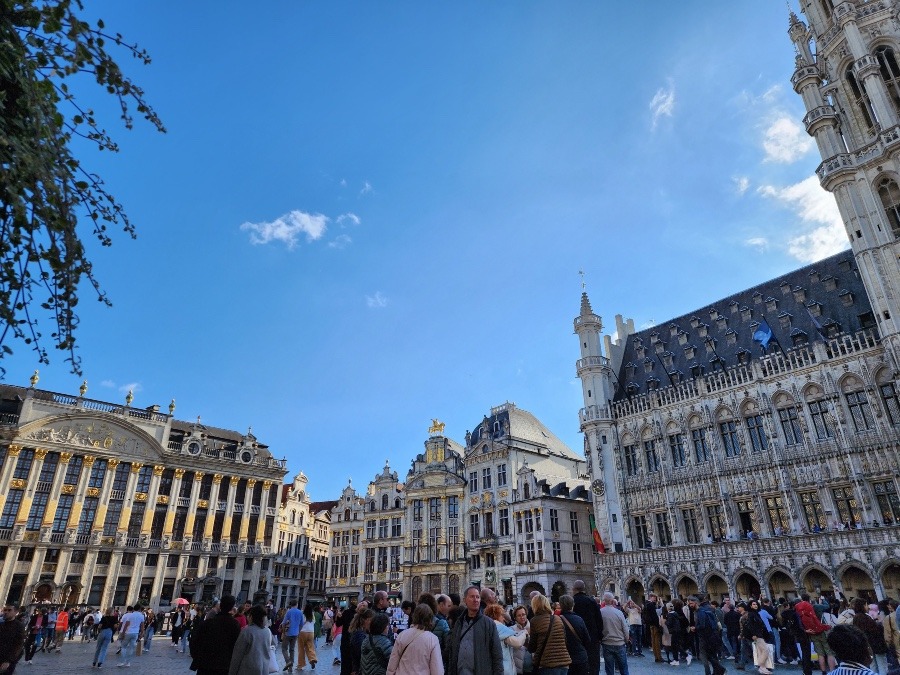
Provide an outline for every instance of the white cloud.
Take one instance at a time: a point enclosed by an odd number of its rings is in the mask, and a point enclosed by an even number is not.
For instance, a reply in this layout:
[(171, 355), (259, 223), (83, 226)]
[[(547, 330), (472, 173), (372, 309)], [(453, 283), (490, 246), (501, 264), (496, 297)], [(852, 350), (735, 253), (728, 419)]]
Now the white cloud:
[(346, 179), (341, 179), (339, 184), (340, 184), (341, 187), (345, 187), (347, 186), (347, 182)]
[(732, 178), (735, 185), (737, 191), (739, 195), (743, 195), (748, 189), (750, 185), (749, 177), (744, 176), (737, 176)]
[(118, 391), (126, 395), (130, 390), (134, 394), (138, 393), (143, 389), (142, 385), (138, 382), (134, 382), (125, 384), (118, 387)]
[(329, 248), (342, 249), (346, 248), (352, 242), (352, 238), (346, 234), (341, 234), (327, 244)]
[(791, 237), (787, 243), (788, 253), (800, 261), (806, 263), (813, 262), (846, 249), (849, 245), (844, 226), (834, 198), (831, 194), (822, 189), (816, 176), (814, 175), (798, 183), (782, 188), (771, 186), (761, 186), (758, 191), (761, 195), (775, 199), (794, 212), (806, 226), (806, 231)]
[(759, 252), (763, 252), (767, 251), (769, 246), (769, 242), (767, 238), (761, 236), (757, 237), (752, 237), (744, 241), (744, 244), (749, 247), (757, 249)]
[(365, 195), (373, 192), (373, 188), (369, 181), (364, 181), (362, 189), (360, 191), (360, 196)]
[(366, 295), (366, 303), (369, 308), (377, 309), (386, 307), (388, 303), (388, 298), (380, 291), (376, 291), (375, 295)]
[(763, 145), (766, 155), (765, 160), (783, 163), (791, 163), (801, 158), (813, 148), (813, 141), (802, 126), (793, 118), (783, 113), (776, 113), (766, 128), (763, 141)]
[(771, 104), (775, 102), (780, 96), (782, 90), (782, 86), (780, 84), (776, 84), (772, 86), (762, 94), (761, 99), (763, 102)]
[(642, 330), (653, 327), (657, 324), (655, 322), (653, 319), (649, 319), (649, 320), (640, 325), (640, 330)]
[(240, 226), (241, 230), (250, 232), (250, 240), (253, 245), (265, 244), (275, 241), (284, 243), (289, 249), (293, 249), (301, 236), (305, 236), (306, 240), (310, 242), (320, 239), (326, 231), (329, 218), (321, 214), (310, 214), (296, 209), (272, 221), (256, 223), (245, 222)]
[(663, 116), (671, 117), (675, 106), (675, 94), (674, 81), (669, 78), (667, 87), (661, 88), (657, 91), (650, 103), (649, 107), (651, 111), (652, 121), (652, 128), (655, 129), (660, 118)]
[(355, 214), (351, 212), (347, 212), (338, 216), (335, 220), (338, 225), (344, 226), (345, 223), (350, 223), (354, 225), (361, 225), (361, 219)]
[(107, 388), (115, 388), (115, 382), (109, 379), (101, 381), (100, 386)]

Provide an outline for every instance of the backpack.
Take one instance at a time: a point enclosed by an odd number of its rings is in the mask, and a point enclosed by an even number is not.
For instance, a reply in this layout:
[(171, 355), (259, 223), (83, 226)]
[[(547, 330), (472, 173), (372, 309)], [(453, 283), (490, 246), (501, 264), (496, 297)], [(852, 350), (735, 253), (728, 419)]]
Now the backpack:
[(852, 609), (847, 609), (842, 611), (838, 617), (836, 623), (839, 625), (845, 625), (852, 624), (855, 613)]

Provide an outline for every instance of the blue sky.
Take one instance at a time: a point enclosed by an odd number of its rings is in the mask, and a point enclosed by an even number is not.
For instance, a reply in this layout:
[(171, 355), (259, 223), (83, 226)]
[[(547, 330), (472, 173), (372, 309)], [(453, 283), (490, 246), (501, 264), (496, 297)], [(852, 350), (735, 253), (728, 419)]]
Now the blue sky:
[[(124, 64), (163, 118), (169, 133), (161, 136), (139, 122), (131, 133), (119, 129), (112, 103), (87, 86), (81, 95), (103, 114), (122, 148), (118, 156), (84, 150), (82, 160), (103, 176), (139, 228), (136, 242), (120, 235), (111, 249), (93, 250), (95, 270), (115, 306), (106, 310), (84, 293), (78, 339), (90, 397), (118, 401), (133, 387), (136, 407), (177, 400), (176, 416), (254, 433), (296, 472), (306, 472), (314, 499), (334, 498), (350, 477), (362, 489), (387, 460), (404, 475), (422, 447), (432, 417), (445, 421), (447, 434), (459, 441), (493, 406), (509, 400), (532, 412), (576, 451), (582, 448), (576, 414), (582, 403), (573, 368), (579, 353), (571, 322), (578, 310), (582, 267), (594, 309), (610, 327), (617, 312), (633, 318), (639, 327), (663, 321), (847, 247), (834, 202), (812, 177), (820, 158), (801, 126), (802, 104), (789, 85), (794, 61), (785, 5), (778, 1), (347, 3), (158, 3), (90, 2), (89, 11), (151, 52), (153, 65)], [(74, 394), (80, 382), (55, 352), (51, 366), (41, 368), (41, 387)], [(7, 383), (26, 384), (35, 360), (21, 344), (5, 361)]]

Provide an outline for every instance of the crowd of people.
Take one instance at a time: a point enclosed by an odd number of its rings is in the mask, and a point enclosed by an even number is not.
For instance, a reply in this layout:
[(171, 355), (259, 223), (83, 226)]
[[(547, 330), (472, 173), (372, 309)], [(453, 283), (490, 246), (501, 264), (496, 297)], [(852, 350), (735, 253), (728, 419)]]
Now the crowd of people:
[[(27, 613), (12, 605), (4, 606), (0, 624), (0, 675), (11, 675), (18, 663), (31, 664), (38, 652), (62, 654), (65, 640), (96, 642), (92, 667), (102, 668), (112, 644), (118, 636), (119, 666), (130, 667), (134, 657), (148, 651), (165, 626), (175, 652), (191, 654), (190, 668), (200, 675), (269, 675), (275, 671), (315, 670), (322, 637), (342, 675), (598, 675), (602, 665), (606, 675), (629, 675), (629, 659), (652, 652), (656, 662), (690, 666), (695, 659), (703, 665), (705, 675), (724, 675), (730, 660), (738, 671), (756, 669), (760, 675), (772, 675), (775, 665), (800, 665), (804, 675), (811, 675), (814, 667), (831, 675), (899, 675), (900, 612), (894, 599), (872, 604), (861, 598), (839, 603), (820, 598), (814, 604), (806, 594), (791, 600), (712, 601), (702, 594), (664, 602), (652, 594), (644, 601), (622, 603), (610, 592), (597, 599), (586, 594), (584, 582), (576, 581), (571, 595), (562, 595), (554, 602), (535, 590), (526, 605), (503, 607), (492, 589), (470, 586), (463, 595), (427, 593), (394, 607), (384, 591), (344, 607), (306, 606), (301, 611), (296, 601), (282, 611), (227, 596), (207, 607), (181, 605), (162, 615), (137, 605), (124, 611), (73, 610), (38, 607)], [(275, 656), (280, 644), (284, 665)]]

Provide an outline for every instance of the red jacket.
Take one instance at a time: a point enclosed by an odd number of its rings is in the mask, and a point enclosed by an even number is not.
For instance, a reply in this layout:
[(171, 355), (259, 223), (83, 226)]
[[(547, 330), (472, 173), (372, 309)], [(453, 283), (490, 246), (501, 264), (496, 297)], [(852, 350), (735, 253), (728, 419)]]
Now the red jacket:
[(829, 627), (821, 622), (816, 615), (813, 606), (807, 601), (802, 601), (796, 604), (795, 609), (804, 630), (808, 633), (817, 635), (826, 632)]

